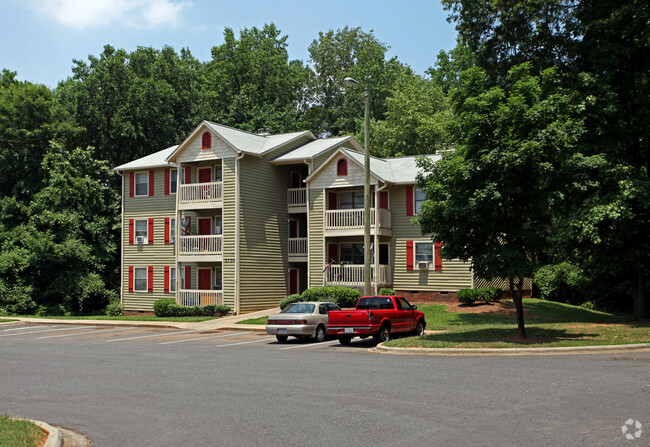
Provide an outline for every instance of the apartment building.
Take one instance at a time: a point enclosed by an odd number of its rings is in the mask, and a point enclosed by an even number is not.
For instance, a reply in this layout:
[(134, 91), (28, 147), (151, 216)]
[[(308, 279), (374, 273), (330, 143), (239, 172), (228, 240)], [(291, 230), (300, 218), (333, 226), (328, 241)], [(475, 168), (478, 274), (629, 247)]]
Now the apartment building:
[[(275, 306), (286, 295), (320, 285), (340, 285), (362, 288), (364, 283), (363, 220), (364, 150), (353, 137), (318, 139), (309, 131), (275, 135), (262, 132), (255, 134), (204, 121), (180, 144), (114, 168), (123, 178), (122, 214), (121, 297), (126, 313), (150, 312), (155, 300), (172, 296), (182, 305), (227, 304), (238, 314)], [(443, 261), (440, 255), (441, 244), (422, 234), (412, 221), (425, 197), (415, 186), (416, 169), (415, 156), (385, 159), (371, 158), (371, 275), (373, 288), (391, 287), (415, 299), (453, 292), (474, 285), (469, 264), (457, 260)]]

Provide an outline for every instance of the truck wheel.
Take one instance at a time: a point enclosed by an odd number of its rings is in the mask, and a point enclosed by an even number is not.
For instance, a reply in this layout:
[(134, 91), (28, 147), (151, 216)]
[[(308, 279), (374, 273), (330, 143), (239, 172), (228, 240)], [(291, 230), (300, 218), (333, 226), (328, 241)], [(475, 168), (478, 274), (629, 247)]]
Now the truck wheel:
[(287, 341), (288, 337), (289, 336), (283, 335), (276, 335), (276, 340), (277, 338), (278, 342), (283, 343)]
[(424, 334), (424, 325), (420, 320), (417, 324), (414, 332), (416, 336), (420, 336)]
[(383, 325), (380, 329), (378, 333), (375, 337), (375, 339), (379, 342), (385, 342), (389, 341), (391, 337), (390, 335), (390, 331), (388, 327), (389, 326)]
[(343, 345), (349, 345), (352, 337), (349, 335), (339, 335), (338, 338), (340, 344)]
[(316, 330), (315, 335), (315, 342), (319, 343), (324, 341), (326, 336), (323, 326), (319, 325)]

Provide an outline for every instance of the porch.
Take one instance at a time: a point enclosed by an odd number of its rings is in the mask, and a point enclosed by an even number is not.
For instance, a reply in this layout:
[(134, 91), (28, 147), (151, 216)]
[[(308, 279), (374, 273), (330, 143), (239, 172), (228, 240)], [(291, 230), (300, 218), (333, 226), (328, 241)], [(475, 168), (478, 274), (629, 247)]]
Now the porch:
[(193, 306), (198, 305), (202, 306), (209, 305), (218, 305), (222, 304), (223, 294), (223, 290), (200, 290), (180, 289), (177, 294), (176, 299), (176, 303), (183, 306)]
[(223, 235), (188, 235), (184, 236), (180, 236), (180, 241), (178, 245), (178, 251), (179, 261), (183, 262), (202, 261), (216, 261), (218, 262), (223, 260)]
[(215, 181), (213, 182), (196, 183), (180, 185), (179, 209), (183, 210), (194, 209), (203, 209), (218, 208), (223, 206), (223, 181)]
[[(324, 282), (326, 286), (333, 285), (337, 285), (353, 287), (363, 287), (365, 283), (364, 272), (364, 265), (348, 264), (334, 265), (329, 267), (324, 273)], [(390, 265), (385, 265), (379, 264), (378, 276), (375, 275), (375, 266), (371, 264), (371, 284), (379, 286), (387, 286), (391, 284), (392, 271)]]
[(289, 262), (307, 262), (308, 252), (308, 238), (304, 237), (299, 237), (297, 238), (289, 238), (288, 245), (288, 252)]
[(287, 197), (288, 213), (296, 213), (307, 212), (307, 199), (306, 188), (289, 188), (287, 191)]
[[(344, 235), (362, 235), (364, 230), (364, 209), (341, 209), (339, 210), (327, 210), (325, 217), (325, 228), (326, 236)], [(379, 226), (376, 225), (376, 215), (375, 208), (370, 208), (370, 221), (371, 233), (378, 232), (378, 234), (390, 236), (392, 233), (392, 216), (390, 210), (379, 208)]]

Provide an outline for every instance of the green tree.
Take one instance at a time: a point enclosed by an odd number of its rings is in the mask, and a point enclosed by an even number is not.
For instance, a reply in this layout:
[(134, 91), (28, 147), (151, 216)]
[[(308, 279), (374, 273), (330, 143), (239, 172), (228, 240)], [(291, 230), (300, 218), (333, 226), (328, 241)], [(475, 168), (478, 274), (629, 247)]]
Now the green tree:
[(474, 273), (481, 278), (507, 278), (516, 309), (519, 336), (526, 337), (522, 300), (523, 279), (532, 276), (538, 265), (538, 255), (548, 249), (547, 243), (553, 217), (554, 203), (561, 198), (559, 190), (564, 181), (562, 170), (563, 161), (572, 157), (584, 126), (575, 117), (580, 104), (572, 93), (561, 90), (557, 73), (551, 69), (543, 71), (538, 77), (533, 74), (531, 64), (522, 64), (511, 69), (507, 78), (510, 88), (490, 87), (487, 73), (479, 68), (468, 69), (461, 76), (461, 88), (454, 93), (454, 103), (462, 129), (467, 138), (464, 145), (454, 152), (444, 154), (442, 160), (436, 163), (424, 158), (418, 162), (423, 171), (417, 178), (427, 197), (416, 220), (424, 234), (432, 234), (434, 239), (442, 241), (442, 255), (446, 258), (457, 258), (470, 262)]

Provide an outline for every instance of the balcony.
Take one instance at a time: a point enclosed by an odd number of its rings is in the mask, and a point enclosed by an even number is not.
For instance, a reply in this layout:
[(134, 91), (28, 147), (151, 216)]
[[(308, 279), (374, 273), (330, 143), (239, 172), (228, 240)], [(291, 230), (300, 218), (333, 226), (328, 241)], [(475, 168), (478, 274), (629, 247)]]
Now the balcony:
[[(325, 236), (350, 235), (363, 235), (364, 229), (364, 209), (345, 209), (343, 210), (327, 210), (325, 218)], [(370, 218), (371, 234), (377, 231), (379, 235), (392, 235), (391, 227), (392, 223), (391, 211), (386, 209), (379, 209), (379, 224), (378, 229), (375, 224), (375, 209), (371, 207), (370, 214)]]
[(200, 290), (180, 289), (177, 294), (176, 299), (176, 303), (183, 306), (193, 306), (198, 305), (202, 306), (209, 305), (218, 305), (222, 304), (223, 294), (223, 290)]
[[(365, 285), (364, 270), (364, 265), (346, 264), (341, 265), (331, 265), (325, 272), (324, 282), (326, 286), (337, 285), (353, 287), (362, 287)], [(379, 265), (379, 274), (376, 278), (375, 271), (374, 265), (371, 265), (371, 284), (379, 286), (387, 286), (391, 284), (391, 265)]]
[(287, 195), (288, 213), (302, 213), (307, 212), (306, 188), (289, 188), (287, 191)]
[(181, 185), (180, 186), (179, 209), (183, 210), (196, 209), (206, 209), (219, 208), (223, 206), (223, 182), (206, 182), (204, 183), (197, 183)]
[(187, 236), (180, 236), (180, 242), (178, 245), (178, 251), (179, 261), (184, 262), (197, 262), (206, 261), (223, 262), (223, 235), (189, 235)]
[(308, 238), (289, 238), (289, 242), (288, 251), (289, 262), (307, 262), (308, 250)]

